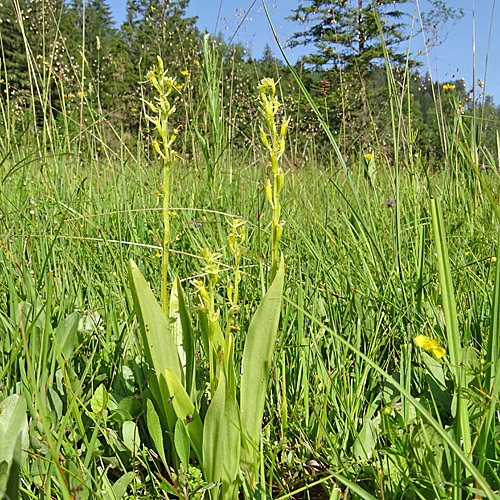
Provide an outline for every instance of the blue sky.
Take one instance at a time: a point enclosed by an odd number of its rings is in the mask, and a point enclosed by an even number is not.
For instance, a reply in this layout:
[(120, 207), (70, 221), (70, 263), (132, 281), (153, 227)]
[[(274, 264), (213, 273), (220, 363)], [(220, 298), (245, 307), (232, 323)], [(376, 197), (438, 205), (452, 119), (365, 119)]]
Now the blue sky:
[[(427, 56), (421, 56), (422, 72), (429, 71), (434, 79), (444, 82), (450, 79), (464, 77), (468, 88), (473, 84), (473, 28), (475, 24), (475, 78), (486, 82), (486, 93), (493, 96), (496, 104), (500, 105), (500, 67), (497, 63), (500, 59), (500, 4), (496, 8), (492, 17), (495, 0), (448, 0), (448, 5), (464, 9), (464, 18), (443, 28), (438, 43), (443, 42), (431, 50)], [(222, 31), (228, 39), (232, 37), (236, 29), (241, 25), (236, 36), (255, 57), (259, 57), (267, 42), (271, 45), (276, 56), (278, 52), (260, 0), (256, 1), (249, 13), (247, 12), (254, 2), (250, 0), (191, 0), (186, 15), (198, 17), (198, 26), (211, 32)], [(285, 19), (300, 2), (299, 0), (267, 0), (267, 6), (280, 39), (283, 45), (294, 32), (301, 29), (300, 25)], [(109, 0), (117, 25), (125, 19), (126, 0)], [(287, 51), (292, 62), (305, 53), (305, 49), (300, 47)], [(424, 46), (421, 35), (412, 41), (412, 49), (414, 54)], [(428, 5), (427, 0), (419, 0), (420, 7), (424, 12)], [(408, 5), (407, 10), (410, 15), (415, 11), (414, 5)], [(485, 71), (487, 56), (489, 60), (486, 76)], [(474, 24), (472, 6), (475, 2)], [(492, 23), (492, 27), (490, 39), (490, 27)], [(442, 36), (448, 31), (447, 37)]]

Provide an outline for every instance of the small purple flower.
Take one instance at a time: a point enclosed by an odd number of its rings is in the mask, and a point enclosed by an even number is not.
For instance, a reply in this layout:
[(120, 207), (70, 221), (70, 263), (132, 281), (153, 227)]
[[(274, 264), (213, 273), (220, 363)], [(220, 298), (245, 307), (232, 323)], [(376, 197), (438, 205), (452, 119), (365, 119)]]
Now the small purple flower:
[(191, 224), (197, 229), (201, 229), (202, 227), (202, 222), (198, 221), (192, 220), (188, 223)]
[(392, 199), (388, 199), (385, 203), (388, 209), (389, 208), (393, 208), (395, 201)]

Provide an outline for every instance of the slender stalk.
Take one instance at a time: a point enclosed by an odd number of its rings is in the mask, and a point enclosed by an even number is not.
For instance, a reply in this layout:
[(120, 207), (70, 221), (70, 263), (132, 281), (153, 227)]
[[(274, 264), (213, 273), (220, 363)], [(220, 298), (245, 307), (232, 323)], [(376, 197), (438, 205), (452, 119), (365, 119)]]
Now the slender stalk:
[(161, 140), (161, 146), (157, 139), (154, 139), (153, 145), (159, 156), (163, 161), (164, 175), (162, 191), (163, 197), (163, 217), (164, 229), (162, 249), (163, 249), (161, 270), (162, 274), (161, 285), (161, 296), (162, 308), (165, 316), (168, 316), (168, 296), (167, 283), (168, 259), (170, 240), (170, 222), (169, 209), (170, 187), (170, 176), (172, 169), (176, 162), (178, 157), (177, 153), (172, 149), (172, 145), (178, 134), (177, 128), (170, 135), (168, 118), (175, 112), (175, 106), (171, 106), (169, 100), (169, 96), (172, 91), (175, 81), (173, 78), (167, 76), (164, 67), (162, 59), (158, 56), (158, 64), (147, 75), (148, 80), (152, 83), (158, 94), (153, 101), (147, 103), (153, 115), (146, 114), (147, 119), (155, 125), (158, 134)]
[(265, 78), (260, 81), (259, 87), (261, 98), (262, 111), (267, 131), (260, 127), (260, 133), (261, 139), (264, 145), (269, 152), (271, 172), (273, 176), (273, 183), (267, 178), (265, 189), (267, 198), (273, 210), (272, 221), (271, 244), (272, 262), (271, 269), (270, 284), (274, 281), (278, 267), (278, 246), (283, 230), (284, 221), (280, 221), (281, 211), (281, 207), (279, 197), (284, 185), (284, 173), (279, 163), (285, 148), (285, 137), (288, 126), (288, 119), (284, 118), (282, 121), (279, 135), (276, 124), (276, 117), (280, 104), (276, 96), (276, 88), (274, 80), (269, 78)]
[(163, 222), (164, 224), (162, 260), (161, 267), (161, 296), (162, 308), (166, 316), (168, 314), (167, 307), (168, 300), (167, 277), (169, 256), (170, 234), (169, 198), (170, 186), (170, 169), (166, 163), (164, 169), (163, 200)]

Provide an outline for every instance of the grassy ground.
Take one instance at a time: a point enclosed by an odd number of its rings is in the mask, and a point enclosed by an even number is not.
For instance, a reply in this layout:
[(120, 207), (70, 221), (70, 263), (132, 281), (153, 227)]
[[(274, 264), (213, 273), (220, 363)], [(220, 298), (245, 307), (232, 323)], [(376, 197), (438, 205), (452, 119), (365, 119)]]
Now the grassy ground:
[[(393, 382), (399, 382), (460, 448), (463, 439), (457, 404), (466, 407), (471, 444), (470, 460), (494, 491), (498, 486), (497, 416), (489, 423), (487, 414), (498, 395), (488, 387), (494, 362), (487, 350), (494, 323), (492, 307), (498, 222), (487, 196), (464, 161), (456, 161), (452, 174), (423, 170), (395, 175), (394, 169), (375, 158), (377, 171), (367, 179), (361, 161), (351, 169), (352, 191), (345, 172), (333, 164), (287, 171), (281, 216), (286, 222), (281, 244), (287, 269), (280, 326), (266, 401), (262, 443), (263, 470), (269, 496), (280, 499), (303, 487), (293, 498), (340, 498), (349, 489), (351, 498), (477, 498), (484, 493), (476, 478), (462, 466), (455, 451)], [(0, 355), (2, 399), (17, 393), (25, 398), (29, 429), (23, 448), (28, 454), (20, 473), (21, 498), (163, 498), (169, 482), (182, 491), (183, 480), (168, 473), (160, 462), (146, 422), (146, 370), (128, 279), (127, 261), (132, 257), (159, 294), (161, 238), (161, 199), (155, 194), (162, 172), (156, 164), (86, 155), (44, 157), (27, 146), (4, 153), (1, 226)], [(172, 187), (170, 280), (179, 274), (191, 306), (197, 302), (192, 280), (202, 272), (202, 248), (217, 250), (230, 263), (226, 240), (229, 229), (227, 219), (235, 215), (247, 221), (247, 252), (243, 258), (239, 321), (235, 357), (241, 357), (241, 345), (251, 316), (265, 288), (269, 251), (270, 212), (263, 192), (264, 168), (239, 165), (214, 198), (199, 170), (179, 164)], [(461, 388), (453, 377), (443, 304), (431, 210), (431, 197), (441, 199), (459, 329)], [(439, 360), (414, 344), (420, 334), (436, 339), (448, 352)], [(224, 285), (228, 268), (221, 262), (217, 300), (222, 318), (228, 314)], [(199, 368), (207, 362), (198, 336)], [(499, 178), (488, 173), (487, 184), (495, 191)], [(189, 479), (184, 488), (196, 489), (195, 479)], [(199, 390), (203, 393), (203, 374), (200, 370)]]

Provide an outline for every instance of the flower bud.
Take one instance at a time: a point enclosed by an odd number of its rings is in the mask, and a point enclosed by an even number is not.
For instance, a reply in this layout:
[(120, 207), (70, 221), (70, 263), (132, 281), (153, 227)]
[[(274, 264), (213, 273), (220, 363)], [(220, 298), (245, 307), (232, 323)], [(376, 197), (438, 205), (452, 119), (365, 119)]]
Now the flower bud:
[(269, 178), (266, 181), (265, 190), (267, 198), (271, 206), (274, 208), (273, 197), (272, 190), (272, 186), (270, 181)]
[(286, 132), (288, 128), (289, 123), (289, 119), (283, 119), (281, 125), (279, 137), (279, 141), (280, 140), (284, 139)]
[(160, 148), (157, 140), (155, 139), (154, 138), (153, 145), (153, 146), (155, 150), (162, 159), (165, 160), (165, 156), (163, 152), (162, 152)]
[(283, 232), (283, 228), (285, 224), (285, 222), (284, 220), (280, 220), (276, 228), (276, 240), (279, 241), (281, 237)]
[(277, 190), (278, 194), (280, 194), (283, 188), (284, 184), (284, 174), (281, 168), (280, 167), (277, 177)]
[(261, 140), (266, 148), (269, 149), (271, 149), (267, 136), (267, 135), (262, 128), (261, 126), (260, 128), (260, 136)]

